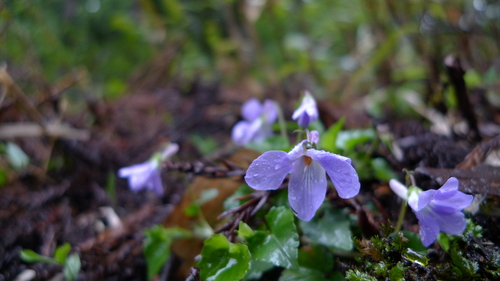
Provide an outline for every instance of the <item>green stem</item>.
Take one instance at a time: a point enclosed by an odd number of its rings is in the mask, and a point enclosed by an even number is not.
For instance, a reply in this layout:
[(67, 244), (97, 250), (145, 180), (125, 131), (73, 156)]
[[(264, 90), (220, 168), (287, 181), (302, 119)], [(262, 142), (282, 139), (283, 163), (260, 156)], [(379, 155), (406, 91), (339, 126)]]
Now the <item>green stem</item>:
[(401, 229), (402, 225), (405, 215), (407, 207), (407, 201), (404, 201), (402, 206), (401, 207), (400, 213), (398, 219), (394, 232), (395, 233), (399, 232)]
[(276, 103), (276, 106), (278, 110), (278, 120), (280, 128), (280, 133), (283, 139), (286, 140), (286, 145), (289, 146), (290, 144), (290, 142), (287, 133), (286, 127), (286, 123), (283, 112), (282, 111), (280, 106)]

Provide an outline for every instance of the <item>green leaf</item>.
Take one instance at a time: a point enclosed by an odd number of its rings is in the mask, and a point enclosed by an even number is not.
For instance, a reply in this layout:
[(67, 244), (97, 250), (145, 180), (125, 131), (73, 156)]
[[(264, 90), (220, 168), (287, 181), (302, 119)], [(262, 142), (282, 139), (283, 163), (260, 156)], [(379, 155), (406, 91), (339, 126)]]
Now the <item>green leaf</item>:
[(335, 146), (345, 151), (352, 151), (359, 144), (374, 140), (376, 137), (376, 131), (372, 128), (367, 129), (361, 129), (342, 131), (338, 133)]
[(237, 232), (239, 236), (246, 238), (244, 239), (248, 239), (250, 238), (255, 234), (253, 230), (250, 227), (250, 226), (242, 221), (239, 222), (239, 227)]
[(149, 229), (145, 230), (144, 249), (144, 253), (147, 265), (147, 276), (150, 281), (155, 275), (157, 275), (163, 265), (168, 259), (170, 256), (170, 247), (173, 240), (190, 237), (191, 233), (185, 229), (179, 228), (165, 228), (159, 225), (157, 225)]
[(454, 265), (458, 268), (463, 275), (463, 276), (470, 277), (474, 275), (477, 271), (479, 267), (477, 263), (472, 261), (470, 261), (463, 256), (462, 257), (462, 253), (456, 250), (457, 246), (458, 245), (454, 245), (455, 247), (451, 247), (450, 255)]
[(323, 273), (319, 271), (308, 268), (300, 267), (296, 270), (292, 269), (288, 269), (284, 270), (278, 281), (325, 281), (344, 280), (340, 273), (330, 276), (330, 278), (325, 278)]
[(405, 269), (404, 265), (400, 262), (398, 262), (390, 271), (389, 273), (389, 277), (391, 281), (404, 281), (405, 279), (404, 277)]
[(377, 279), (376, 278), (365, 273), (363, 273), (357, 270), (348, 270), (346, 273), (346, 280), (351, 281), (377, 281)]
[(58, 264), (58, 262), (54, 259), (49, 257), (43, 256), (31, 250), (27, 249), (23, 249), (20, 253), (20, 257), (24, 262), (31, 263), (36, 263), (38, 262), (50, 264)]
[(28, 165), (29, 163), (29, 158), (24, 152), (24, 151), (15, 144), (11, 142), (8, 142), (6, 146), (6, 150), (5, 152), (8, 158), (9, 162), (12, 166), (14, 169), (18, 170)]
[(204, 246), (201, 255), (202, 257), (198, 265), (200, 269), (200, 275), (203, 280), (208, 281), (222, 280), (227, 281), (237, 281), (244, 277), (247, 272), (250, 268), (251, 262), (251, 258), (250, 253), (246, 245), (230, 243), (224, 235), (220, 234), (216, 234), (204, 241)]
[(422, 266), (427, 266), (428, 262), (428, 258), (424, 255), (411, 249), (412, 248), (408, 248), (404, 253), (404, 257), (410, 261), (414, 263), (418, 264)]
[(348, 217), (340, 210), (326, 210), (322, 218), (315, 217), (311, 222), (300, 221), (300, 226), (305, 235), (313, 241), (319, 244), (329, 247), (334, 247), (342, 250), (349, 251), (353, 248), (352, 234), (350, 228), (350, 223)]
[(298, 268), (298, 254), (299, 238), (294, 221), (294, 216), (290, 209), (283, 207), (273, 207), (265, 217), (269, 228), (269, 232), (265, 231), (256, 231), (254, 236), (248, 239), (248, 245), (254, 259), (261, 261), (273, 263), (274, 265), (289, 268)]
[(8, 174), (6, 170), (1, 168), (0, 169), (0, 187), (5, 186), (7, 184), (8, 180)]
[(307, 247), (303, 247), (299, 250), (299, 254), (298, 259), (300, 267), (302, 267), (316, 270), (323, 273), (327, 273), (331, 271), (334, 264), (334, 260), (332, 252), (325, 247), (318, 245), (312, 245)]
[(344, 124), (346, 119), (345, 116), (341, 116), (343, 117), (337, 121), (334, 125), (330, 126), (326, 132), (322, 135), (321, 140), (321, 147), (326, 150), (334, 153), (338, 150), (336, 146), (336, 142), (338, 134), (342, 128)]
[(442, 247), (444, 251), (449, 252), (450, 246), (450, 242), (448, 236), (444, 233), (439, 233), (437, 238), (436, 240), (440, 245)]
[(217, 141), (213, 137), (199, 134), (191, 134), (189, 137), (190, 140), (199, 151), (204, 155), (206, 155), (211, 153), (216, 150), (218, 145)]
[(408, 239), (408, 243), (405, 243), (405, 248), (410, 248), (413, 250), (422, 254), (425, 254), (427, 251), (427, 247), (426, 247), (422, 244), (420, 236), (416, 233), (405, 230), (401, 231), (403, 232), (404, 237)]
[(379, 157), (371, 160), (371, 163), (374, 170), (375, 177), (380, 180), (388, 181), (391, 179), (397, 178), (396, 174), (389, 165), (385, 159)]
[(465, 73), (464, 78), (467, 88), (473, 88), (481, 86), (482, 79), (481, 75), (477, 70), (473, 69), (470, 69)]
[(62, 265), (63, 264), (66, 262), (66, 259), (71, 249), (71, 245), (68, 243), (64, 243), (64, 244), (56, 248), (55, 252), (54, 253), (54, 258), (58, 263)]
[(261, 279), (263, 273), (273, 268), (274, 268), (274, 264), (260, 261), (252, 260), (251, 267), (251, 268), (243, 279), (244, 281), (256, 279)]
[(65, 264), (64, 265), (63, 272), (65, 279), (70, 280), (77, 280), (78, 274), (80, 270), (81, 266), (80, 258), (79, 258), (78, 254), (74, 253), (68, 256)]

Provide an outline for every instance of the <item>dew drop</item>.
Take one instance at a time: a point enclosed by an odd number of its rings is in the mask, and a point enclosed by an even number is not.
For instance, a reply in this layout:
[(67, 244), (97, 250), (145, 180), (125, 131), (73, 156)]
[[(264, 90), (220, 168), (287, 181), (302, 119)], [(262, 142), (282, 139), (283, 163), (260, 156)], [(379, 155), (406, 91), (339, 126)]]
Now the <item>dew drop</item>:
[(291, 200), (295, 201), (297, 198), (294, 196), (290, 197)]
[(260, 174), (256, 173), (252, 176), (256, 177)]
[(280, 167), (280, 165), (278, 164), (275, 165), (275, 170), (278, 170)]

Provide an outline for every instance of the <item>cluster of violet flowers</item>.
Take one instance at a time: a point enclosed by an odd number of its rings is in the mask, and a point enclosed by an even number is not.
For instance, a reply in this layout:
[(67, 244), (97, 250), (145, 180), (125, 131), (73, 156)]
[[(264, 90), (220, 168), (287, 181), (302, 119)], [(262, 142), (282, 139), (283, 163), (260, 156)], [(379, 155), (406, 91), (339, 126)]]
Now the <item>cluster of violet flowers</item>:
[[(277, 190), (281, 185), (289, 173), (288, 196), (290, 205), (300, 220), (310, 221), (325, 199), (327, 190), (327, 174), (334, 185), (339, 196), (346, 199), (356, 196), (360, 189), (359, 177), (349, 158), (326, 151), (318, 150), (319, 132), (308, 130), (309, 125), (319, 117), (316, 101), (307, 90), (300, 105), (291, 116), (306, 133), (306, 139), (299, 142), (288, 152), (274, 150), (265, 152), (251, 163), (245, 175), (245, 182), (254, 190)], [(457, 235), (462, 233), (467, 225), (462, 211), (472, 203), (473, 196), (459, 191), (459, 181), (452, 176), (440, 189), (423, 191), (414, 185), (409, 188), (393, 178), (389, 183), (391, 189), (411, 207), (419, 221), (421, 241), (426, 246), (430, 246), (435, 240), (440, 232)], [(255, 97), (243, 104), (241, 114), (244, 119), (233, 126), (232, 139), (235, 144), (244, 146), (252, 142), (261, 142), (273, 134), (272, 127), (279, 115), (278, 102), (268, 99), (261, 103)], [(161, 152), (157, 152), (146, 162), (122, 168), (118, 172), (119, 177), (128, 179), (129, 186), (132, 191), (150, 190), (156, 192), (160, 197), (164, 193), (160, 174), (161, 164), (175, 154), (180, 147), (174, 143), (169, 143)]]
[[(290, 173), (288, 198), (291, 206), (301, 220), (308, 221), (312, 219), (325, 198), (327, 189), (327, 173), (336, 188), (340, 198), (350, 198), (355, 196), (359, 193), (360, 185), (357, 173), (353, 167), (349, 158), (326, 151), (316, 149), (320, 134), (316, 131), (307, 131), (308, 125), (318, 119), (318, 113), (316, 102), (310, 93), (306, 91), (301, 104), (293, 114), (292, 118), (298, 121), (299, 126), (305, 128), (307, 133), (307, 140), (302, 140), (288, 153), (281, 151), (267, 151), (252, 162), (246, 173), (245, 180), (250, 187), (257, 190), (274, 190), (279, 188), (287, 175)], [(242, 115), (248, 107), (248, 103), (254, 102), (250, 99), (243, 107)], [(232, 133), (234, 137), (234, 131), (239, 129), (235, 128)], [(264, 111), (255, 111), (261, 114)], [(257, 137), (248, 137), (249, 140)]]

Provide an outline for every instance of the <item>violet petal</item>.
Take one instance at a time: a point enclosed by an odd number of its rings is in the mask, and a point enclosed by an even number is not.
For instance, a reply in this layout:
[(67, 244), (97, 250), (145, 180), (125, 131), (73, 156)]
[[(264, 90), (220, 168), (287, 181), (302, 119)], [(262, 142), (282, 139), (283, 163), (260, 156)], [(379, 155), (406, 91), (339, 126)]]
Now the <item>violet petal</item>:
[(241, 114), (243, 118), (247, 121), (253, 121), (258, 118), (261, 115), (263, 108), (260, 102), (257, 98), (251, 98), (242, 105)]
[(325, 151), (310, 149), (306, 151), (306, 155), (310, 156), (313, 160), (318, 161), (321, 166), (325, 169), (333, 183), (340, 197), (346, 199), (356, 196), (359, 192), (360, 184), (357, 172), (350, 163), (351, 159)]
[(440, 229), (439, 225), (434, 218), (432, 211), (428, 209), (424, 209), (424, 210), (416, 212), (415, 213), (419, 221), (420, 231), (419, 231), (423, 245), (427, 247), (433, 243), (437, 237), (439, 233)]
[(289, 185), (289, 201), (291, 206), (297, 214), (298, 218), (305, 221), (309, 221), (315, 215), (316, 211), (321, 205), (325, 198), (327, 185), (325, 170), (321, 166), (318, 162), (309, 160), (309, 165), (305, 165), (306, 158), (299, 158), (298, 160), (293, 162)]
[(291, 169), (291, 164), (287, 153), (282, 151), (268, 151), (263, 154), (253, 161), (247, 170), (245, 177), (245, 180), (250, 187), (257, 190), (273, 190), (279, 188), (284, 179)]
[(419, 211), (426, 207), (434, 198), (437, 191), (432, 189), (430, 190), (428, 190), (421, 193), (420, 194), (418, 198), (418, 202), (417, 209), (414, 209), (414, 211)]
[(466, 220), (464, 214), (461, 212), (455, 212), (450, 214), (434, 213), (436, 214), (435, 219), (439, 225), (441, 231), (450, 234), (457, 235), (461, 234), (464, 230), (466, 226)]

